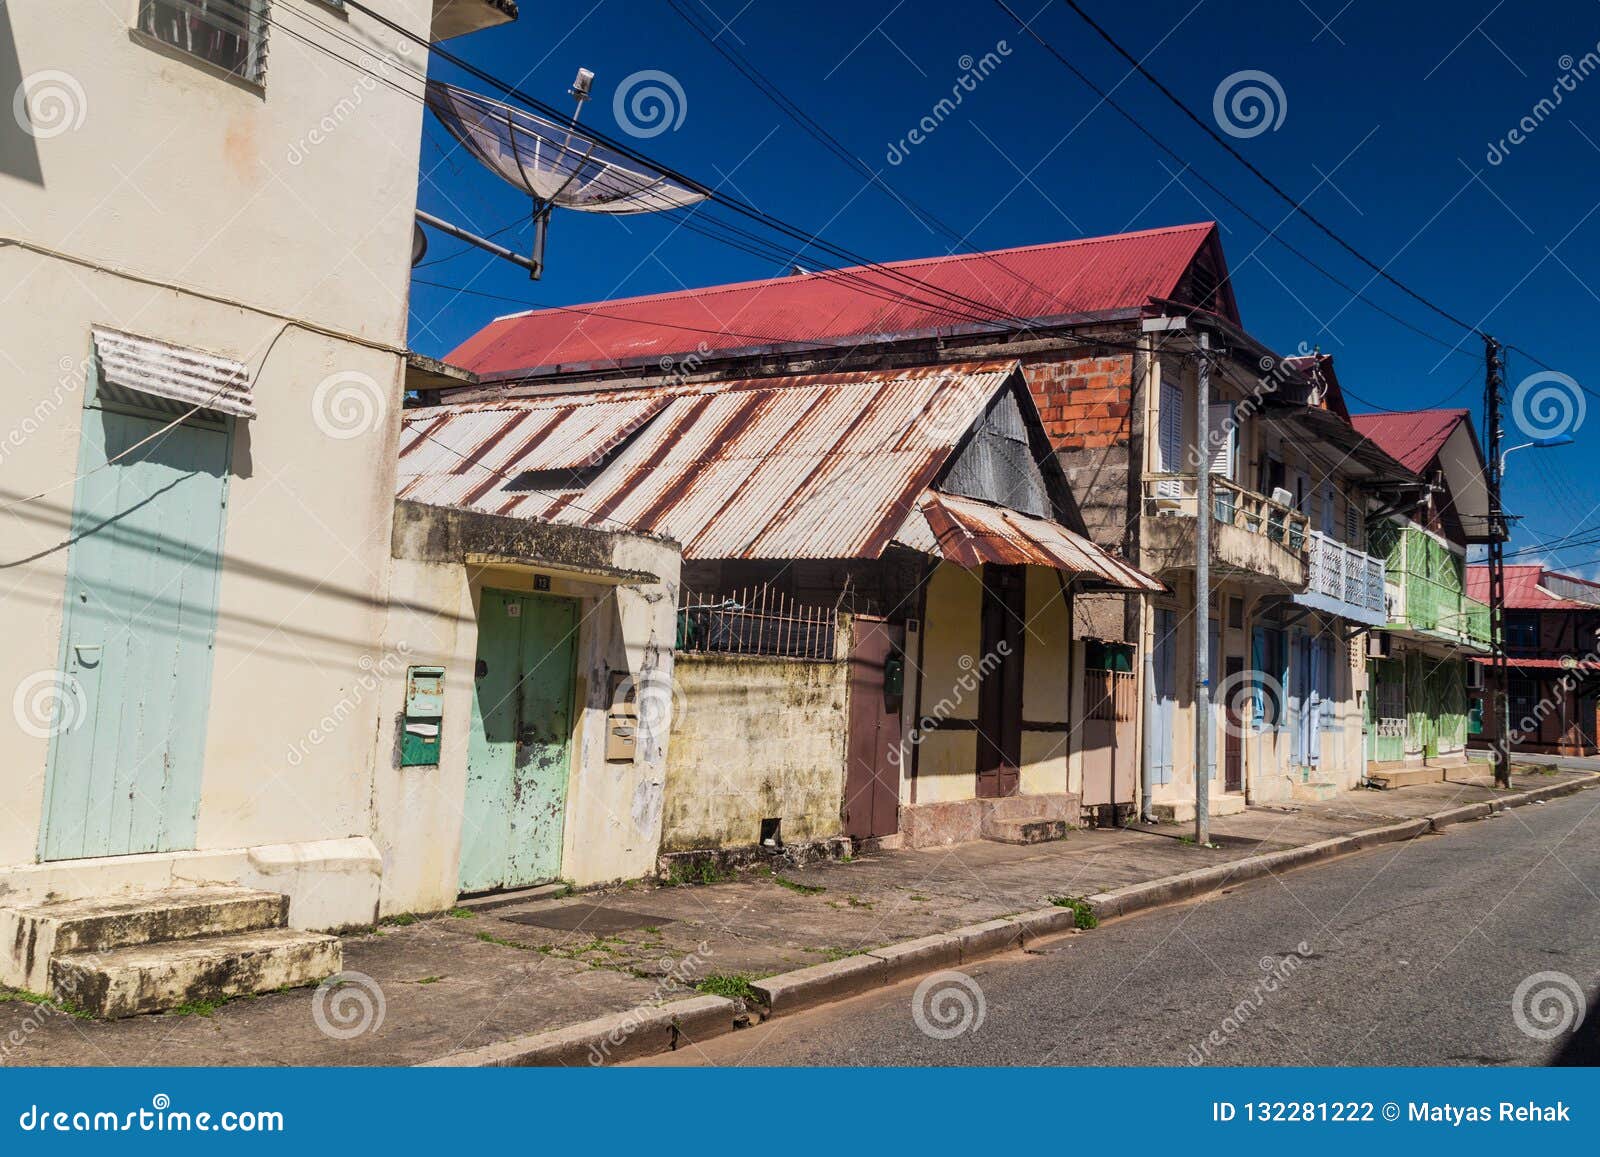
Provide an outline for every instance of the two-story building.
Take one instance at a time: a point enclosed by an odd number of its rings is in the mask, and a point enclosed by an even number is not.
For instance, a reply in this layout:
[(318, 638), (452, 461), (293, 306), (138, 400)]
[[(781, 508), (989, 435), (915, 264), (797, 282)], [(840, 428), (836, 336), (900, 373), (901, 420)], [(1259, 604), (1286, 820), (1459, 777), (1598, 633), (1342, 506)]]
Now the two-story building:
[[(1472, 737), (1472, 746), (1505, 751), (1591, 757), (1600, 752), (1600, 720), (1596, 719), (1600, 696), (1600, 584), (1536, 564), (1505, 567), (1505, 641), (1507, 680), (1504, 689), (1508, 727), (1502, 727), (1498, 716), (1492, 660), (1474, 656), (1473, 696), (1483, 717), (1481, 733)], [(1487, 597), (1489, 585), (1488, 567), (1471, 566), (1467, 575), (1468, 590), (1481, 598)]]
[(1368, 639), (1368, 688), (1365, 711), (1368, 775), (1376, 786), (1391, 787), (1444, 779), (1445, 768), (1464, 763), (1470, 727), (1468, 689), (1474, 670), (1470, 661), (1490, 651), (1489, 606), (1467, 590), (1467, 545), (1485, 542), (1489, 522), (1484, 460), (1467, 410), (1451, 409), (1355, 415), (1356, 429), (1391, 453), (1418, 476), (1424, 488), (1399, 503), (1369, 511), (1372, 548), (1386, 560), (1385, 621)]
[[(313, 980), (339, 967), (338, 941), (301, 931), (372, 923), (386, 870), (416, 850), (383, 846), (374, 818), (380, 723), (412, 660), (388, 623), (395, 464), (406, 359), (407, 303), (423, 114), (418, 82), (427, 50), (353, 8), (304, 0), (127, 0), (114, 4), (0, 6), (0, 81), (15, 107), (0, 119), (0, 259), (8, 305), (0, 314), (0, 359), (10, 384), (0, 397), (0, 504), (6, 508), (5, 648), (0, 683), (15, 709), (6, 716), (9, 767), (0, 814), (0, 982), (48, 991), (60, 965), (99, 992), (102, 1011), (132, 1011), (183, 999), (177, 975), (225, 977), (211, 995)], [(427, 41), (514, 19), (512, 0), (371, 0), (377, 11)], [(163, 941), (181, 929), (208, 939), (174, 954), (174, 972), (141, 939)], [(66, 928), (95, 960), (52, 961), (54, 938)], [(84, 925), (111, 903), (118, 919)]]
[[(1382, 620), (1382, 559), (1366, 552), (1362, 514), (1375, 497), (1415, 479), (1350, 426), (1329, 367), (1313, 355), (1284, 361), (1242, 330), (1215, 224), (1202, 223), (1112, 236), (726, 285), (498, 318), (449, 356), (475, 376), (474, 383), (430, 397), (453, 403), (689, 383), (734, 382), (777, 375), (940, 366), (982, 360), (1015, 359), (1089, 538), (1164, 582), (1156, 597), (1083, 589), (1072, 598), (1071, 721), (1056, 742), (1071, 751), (1068, 786), (1091, 821), (1127, 817), (1141, 799), (1151, 814), (1181, 820), (1193, 814), (1195, 709), (1192, 676), (1197, 462), (1212, 479), (1212, 701), (1203, 708), (1215, 725), (1212, 807), (1217, 813), (1355, 784), (1364, 769), (1358, 690), (1366, 668), (1358, 634)], [(1213, 365), (1206, 433), (1196, 435), (1197, 366), (1203, 356)]]

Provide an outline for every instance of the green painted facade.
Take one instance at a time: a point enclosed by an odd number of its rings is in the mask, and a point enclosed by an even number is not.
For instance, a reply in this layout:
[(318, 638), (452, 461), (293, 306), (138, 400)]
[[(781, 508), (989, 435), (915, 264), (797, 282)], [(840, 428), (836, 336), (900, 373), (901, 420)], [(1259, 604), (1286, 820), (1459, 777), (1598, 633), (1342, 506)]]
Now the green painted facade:
[(1385, 558), (1389, 584), (1401, 586), (1401, 604), (1392, 610), (1389, 628), (1416, 631), (1443, 641), (1485, 648), (1489, 645), (1489, 610), (1486, 604), (1465, 595), (1465, 558), (1422, 530), (1402, 527), (1389, 521), (1374, 528), (1371, 537), (1371, 550)]

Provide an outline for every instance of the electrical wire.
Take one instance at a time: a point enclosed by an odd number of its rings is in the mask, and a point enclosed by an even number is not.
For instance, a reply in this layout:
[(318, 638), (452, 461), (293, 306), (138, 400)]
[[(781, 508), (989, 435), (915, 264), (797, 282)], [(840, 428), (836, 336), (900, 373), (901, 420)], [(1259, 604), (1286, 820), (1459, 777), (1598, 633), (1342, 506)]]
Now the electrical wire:
[(1294, 198), (1220, 135), (1212, 126), (1192, 110), (1139, 60), (1130, 53), (1084, 10), (1076, 0), (1061, 0), (1109, 45), (1186, 116), (1301, 216), (1376, 274), (1441, 317), (1468, 332), (1485, 336), (1478, 327), (1462, 320), (1396, 278), (1381, 265), (1371, 260), (1307, 209), (1299, 199)]

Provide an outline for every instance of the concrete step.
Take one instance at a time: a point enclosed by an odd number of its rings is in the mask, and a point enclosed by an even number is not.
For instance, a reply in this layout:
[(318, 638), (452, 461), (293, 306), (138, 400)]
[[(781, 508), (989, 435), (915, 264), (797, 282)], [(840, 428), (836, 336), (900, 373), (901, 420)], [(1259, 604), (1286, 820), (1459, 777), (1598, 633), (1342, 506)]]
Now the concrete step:
[(1010, 820), (990, 819), (983, 824), (983, 838), (990, 841), (1021, 845), (1037, 844), (1065, 838), (1069, 830), (1067, 821), (1056, 819), (1028, 819)]
[(48, 991), (51, 958), (85, 952), (101, 952), (143, 944), (282, 927), (287, 919), (288, 897), (278, 893), (234, 887), (215, 886), (165, 890), (120, 896), (54, 901), (0, 909), (0, 983), (41, 993)]
[(1339, 785), (1331, 781), (1314, 780), (1292, 783), (1292, 799), (1308, 801), (1325, 801), (1335, 799), (1340, 793)]
[[(1157, 822), (1174, 823), (1189, 823), (1195, 819), (1195, 803), (1192, 797), (1183, 800), (1153, 803), (1152, 810)], [(1247, 805), (1243, 794), (1213, 792), (1209, 797), (1209, 815), (1217, 817), (1239, 814), (1247, 810)]]
[(338, 937), (281, 928), (128, 946), (103, 952), (58, 956), (50, 962), (51, 993), (99, 1017), (116, 1018), (164, 1010), (199, 1001), (214, 1000), (314, 984), (341, 970), (342, 950)]
[(1421, 784), (1445, 782), (1445, 769), (1441, 767), (1415, 767), (1383, 770), (1370, 773), (1369, 780), (1374, 786), (1381, 789), (1390, 790)]

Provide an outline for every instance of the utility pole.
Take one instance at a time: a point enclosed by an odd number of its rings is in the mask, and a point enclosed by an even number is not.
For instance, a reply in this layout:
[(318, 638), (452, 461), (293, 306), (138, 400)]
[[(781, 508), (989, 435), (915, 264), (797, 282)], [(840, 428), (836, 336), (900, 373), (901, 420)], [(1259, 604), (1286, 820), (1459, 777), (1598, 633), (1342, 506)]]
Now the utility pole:
[(1488, 561), (1491, 662), (1490, 697), (1498, 724), (1499, 747), (1491, 750), (1496, 787), (1510, 787), (1509, 752), (1511, 722), (1507, 717), (1507, 659), (1504, 642), (1505, 579), (1504, 567), (1505, 518), (1502, 504), (1501, 421), (1504, 358), (1503, 347), (1492, 337), (1484, 335), (1486, 376), (1485, 395), (1485, 429), (1489, 505), (1487, 557)]
[(1209, 676), (1210, 625), (1209, 618), (1209, 548), (1211, 527), (1209, 428), (1210, 381), (1209, 335), (1203, 328), (1197, 335), (1199, 349), (1195, 425), (1196, 558), (1194, 584), (1195, 652), (1194, 656), (1195, 752), (1195, 842), (1200, 848), (1209, 845), (1209, 779), (1213, 724)]

